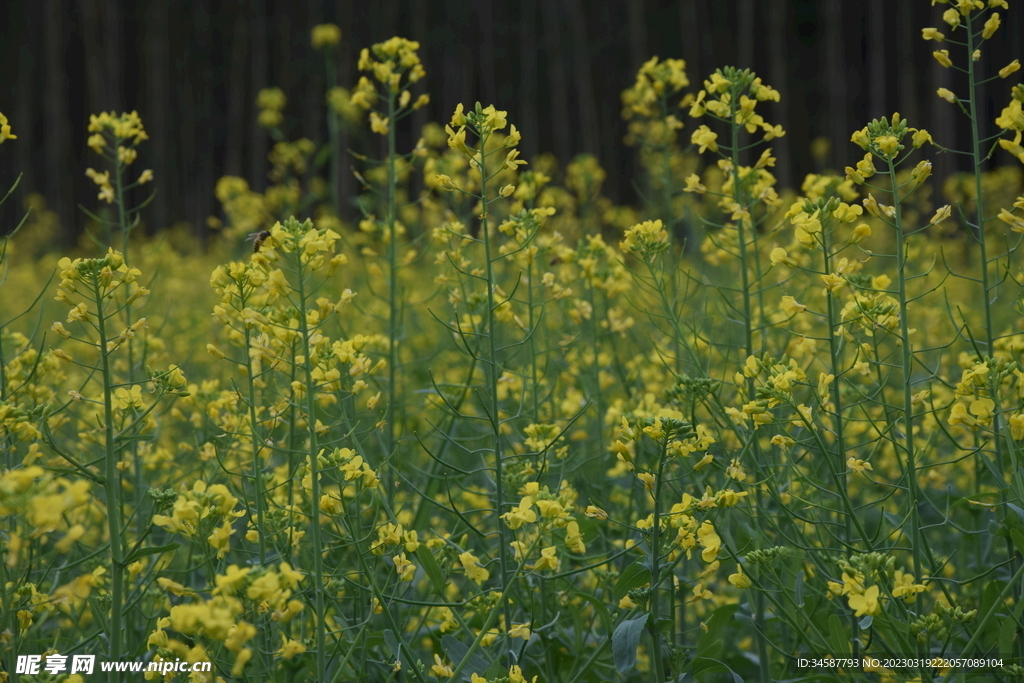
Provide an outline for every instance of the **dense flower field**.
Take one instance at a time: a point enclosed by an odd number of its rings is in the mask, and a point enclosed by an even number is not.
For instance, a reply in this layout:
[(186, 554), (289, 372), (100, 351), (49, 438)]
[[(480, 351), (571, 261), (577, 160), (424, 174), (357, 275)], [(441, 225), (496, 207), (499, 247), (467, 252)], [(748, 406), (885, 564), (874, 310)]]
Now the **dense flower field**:
[[(895, 112), (851, 132), (854, 154), (843, 174), (808, 175), (799, 190), (775, 187), (771, 141), (787, 133), (770, 119), (780, 94), (750, 71), (725, 67), (692, 84), (682, 60), (651, 58), (621, 97), (631, 145), (642, 160), (641, 207), (616, 206), (601, 193), (603, 173), (595, 157), (522, 159), (519, 132), (499, 105), (458, 106), (447, 125), (427, 125), (414, 149), (398, 150), (397, 127), (427, 101), (417, 43), (397, 37), (361, 51), (359, 84), (328, 91), (329, 141), (285, 140), (286, 93), (260, 92), (260, 121), (274, 138), (272, 186), (258, 194), (242, 178), (224, 177), (214, 189), (223, 209), (207, 246), (173, 230), (145, 240), (136, 232), (154, 176), (145, 169), (147, 134), (138, 113), (103, 113), (88, 122), (98, 195), (87, 242), (69, 256), (47, 253), (55, 221), (39, 197), (0, 256), (0, 681), (172, 680), (498, 682), (1021, 680), (1024, 549), (1024, 274), (1018, 250), (1024, 230), (1024, 88), (1006, 82), (1020, 64), (981, 74), (976, 53), (999, 28), (1006, 0), (956, 0), (944, 15), (946, 26), (922, 30), (940, 64), (966, 73), (968, 93), (940, 90), (934, 106), (956, 106), (973, 145), (954, 151)], [(47, 663), (78, 654), (114, 661), (212, 663), (210, 672), (82, 673)], [(351, 162), (362, 188), (357, 226), (338, 220), (337, 177)], [(337, 139), (344, 126), (378, 135), (382, 157), (345, 158)], [(941, 152), (965, 154), (976, 172), (931, 179), (931, 156)], [(1006, 106), (992, 122), (974, 107), (979, 91), (1004, 90)], [(311, 35), (329, 68), (341, 33), (327, 24)], [(17, 122), (0, 117), (0, 141), (16, 140)], [(24, 655), (42, 655), (39, 673), (25, 674)], [(984, 659), (980, 667), (948, 667), (956, 658)]]

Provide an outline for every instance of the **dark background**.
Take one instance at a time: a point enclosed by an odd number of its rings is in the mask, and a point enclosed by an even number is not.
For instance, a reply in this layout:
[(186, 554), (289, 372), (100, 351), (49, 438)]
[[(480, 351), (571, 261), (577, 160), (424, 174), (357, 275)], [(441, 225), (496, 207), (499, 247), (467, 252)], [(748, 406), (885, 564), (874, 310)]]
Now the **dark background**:
[[(522, 132), (524, 157), (550, 150), (563, 164), (580, 152), (595, 153), (609, 174), (603, 191), (616, 202), (634, 202), (635, 151), (624, 147), (619, 93), (633, 82), (636, 68), (651, 55), (684, 58), (694, 86), (719, 65), (751, 66), (782, 94), (782, 103), (764, 106), (766, 119), (783, 124), (789, 134), (775, 143), (781, 184), (799, 184), (806, 172), (846, 166), (859, 156), (847, 140), (871, 118), (897, 111), (947, 145), (968, 143), (962, 116), (933, 93), (940, 85), (966, 96), (958, 75), (936, 64), (930, 51), (944, 46), (962, 63), (958, 47), (921, 40), (922, 26), (945, 27), (929, 0), (374, 0), (360, 2), (313, 0), (7, 0), (0, 44), (0, 110), (8, 116), (18, 140), (4, 144), (0, 158), (0, 187), (7, 187), (18, 171), (25, 173), (10, 215), (29, 191), (41, 193), (60, 216), (64, 239), (73, 240), (87, 220), (77, 206), (96, 207), (95, 190), (83, 171), (98, 160), (85, 145), (88, 114), (104, 110), (138, 110), (152, 139), (142, 145), (136, 167), (154, 169), (158, 194), (143, 216), (151, 231), (187, 220), (202, 234), (206, 217), (218, 211), (212, 187), (223, 174), (243, 175), (257, 191), (267, 185), (269, 135), (256, 125), (255, 95), (261, 87), (280, 86), (289, 97), (285, 127), (288, 138), (326, 139), (323, 56), (311, 50), (308, 30), (317, 23), (336, 22), (344, 34), (338, 57), (339, 85), (355, 84), (358, 49), (396, 34), (419, 41), (427, 75), (424, 89), (433, 101), (412, 120), (416, 132), (427, 120), (447, 121), (456, 103), (494, 102)], [(982, 66), (991, 74), (1019, 55), (1024, 7), (1012, 0), (1002, 28), (986, 46)], [(1016, 77), (993, 83), (983, 109), (988, 127), (1006, 100)], [(821, 161), (811, 157), (810, 141), (820, 135), (831, 139), (831, 152)], [(941, 155), (935, 159), (938, 178), (954, 169), (955, 159)], [(354, 186), (345, 173), (346, 197)]]

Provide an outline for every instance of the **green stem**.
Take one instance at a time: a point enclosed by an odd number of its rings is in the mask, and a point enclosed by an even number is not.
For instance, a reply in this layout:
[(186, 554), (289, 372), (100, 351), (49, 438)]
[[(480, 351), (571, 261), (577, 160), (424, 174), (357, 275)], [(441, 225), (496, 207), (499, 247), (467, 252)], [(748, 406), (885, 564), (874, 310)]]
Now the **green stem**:
[[(124, 581), (124, 566), (122, 554), (123, 539), (121, 525), (120, 474), (117, 467), (115, 435), (112, 399), (113, 381), (107, 347), (106, 318), (104, 307), (104, 298), (98, 274), (93, 276), (93, 291), (97, 308), (97, 326), (103, 383), (105, 467), (104, 492), (107, 512), (111, 567), (110, 616), (108, 634), (108, 660), (114, 662), (122, 657), (122, 620)], [(116, 683), (121, 680), (120, 672), (110, 671), (108, 678), (108, 683)]]
[(663, 443), (660, 448), (659, 463), (655, 483), (652, 537), (650, 557), (651, 561), (651, 584), (650, 615), (647, 624), (652, 640), (652, 652), (654, 664), (652, 673), (656, 683), (662, 683), (665, 679), (664, 664), (662, 660), (661, 645), (661, 639), (658, 629), (658, 621), (660, 614), (660, 585), (662, 578), (660, 574), (660, 504), (663, 481), (663, 472), (667, 454), (667, 446)]
[[(980, 95), (976, 75), (976, 64), (973, 58), (969, 58), (967, 64), (969, 87), (969, 111), (972, 139), (971, 154), (975, 188), (977, 223), (977, 236), (982, 270), (983, 306), (985, 317), (986, 352), (991, 358), (995, 356), (990, 293), (989, 268), (985, 227), (986, 223), (982, 185), (982, 166), (981, 135), (977, 102)], [(996, 465), (1002, 479), (997, 484), (1001, 505), (1005, 511), (1008, 502), (1002, 432), (1002, 409), (997, 409), (993, 416), (993, 443)], [(973, 16), (967, 15), (967, 55), (973, 55), (976, 37), (973, 30)], [(1012, 539), (1005, 538), (1006, 547), (1013, 566), (1018, 562)], [(1014, 586), (1014, 604), (1021, 600), (1020, 586)], [(996, 382), (991, 388), (991, 398), (999, 403)], [(1024, 654), (1024, 643), (1017, 640), (1018, 653)], [(980, 479), (976, 476), (976, 486), (980, 487)], [(981, 458), (980, 452), (976, 460)]]
[[(737, 221), (737, 234), (739, 247), (744, 319), (744, 340), (746, 356), (753, 355), (753, 327), (746, 234), (745, 218), (741, 217)], [(730, 137), (733, 189), (733, 199), (737, 206), (743, 206), (742, 180), (739, 174), (739, 138), (740, 126), (736, 120), (737, 110), (735, 106), (740, 93), (735, 93), (730, 100)], [(768, 648), (766, 632), (764, 596), (759, 590), (755, 596), (755, 619), (758, 625), (757, 635), (759, 670), (762, 683), (771, 683), (771, 674), (768, 659)], [(755, 457), (756, 474), (759, 479), (764, 479), (759, 442), (752, 432), (750, 437)], [(756, 502), (754, 520), (755, 527), (760, 527), (757, 519), (762, 508), (761, 488), (757, 487), (755, 492)], [(753, 401), (757, 398), (753, 377), (747, 380), (748, 401)], [(757, 250), (756, 233), (752, 230), (751, 240), (753, 248)]]
[[(901, 202), (892, 157), (886, 159), (892, 187), (893, 204), (895, 212), (894, 225), (896, 232), (896, 242), (902, 352), (903, 392), (903, 420), (905, 449), (907, 457), (907, 472), (911, 511), (910, 515), (915, 582), (920, 582), (922, 576), (920, 519), (918, 511), (919, 495), (917, 478), (913, 428), (912, 382), (913, 362), (913, 354), (910, 337), (906, 270), (907, 266), (906, 243), (902, 222)], [(916, 607), (918, 614), (923, 613), (923, 597), (918, 593)]]
[(396, 386), (398, 357), (398, 315), (398, 278), (396, 219), (396, 200), (397, 188), (396, 165), (395, 94), (389, 87), (388, 106), (389, 117), (388, 138), (388, 210), (387, 219), (389, 234), (388, 255), (389, 277), (389, 368), (388, 398), (387, 407), (387, 467), (385, 471), (385, 497), (390, 502), (394, 487), (394, 477), (391, 459), (395, 452), (396, 444), (395, 405), (398, 395)]
[(500, 427), (501, 423), (499, 412), (498, 387), (498, 367), (494, 310), (495, 279), (494, 264), (492, 260), (488, 219), (486, 156), (486, 145), (489, 133), (480, 136), (479, 148), (481, 187), (481, 200), (483, 208), (481, 219), (481, 238), (484, 244), (486, 265), (486, 311), (488, 388), (495, 460), (495, 496), (498, 537), (499, 569), (501, 576), (501, 589), (500, 604), (505, 622), (505, 632), (502, 637), (507, 641), (507, 633), (511, 625), (511, 613), (508, 597), (508, 567), (506, 531), (502, 515), (504, 503), (503, 480), (503, 460)]
[[(840, 378), (842, 374), (840, 367), (840, 350), (836, 332), (840, 324), (840, 317), (836, 310), (837, 302), (831, 290), (826, 289), (827, 311), (829, 335), (830, 373), (834, 377), (831, 388), (834, 407), (833, 426), (836, 437), (837, 454), (836, 463), (837, 480), (841, 496), (844, 500), (849, 498), (846, 476), (842, 473), (846, 471), (845, 458), (846, 451), (840, 387)], [(849, 510), (843, 510), (845, 555), (849, 558), (853, 555), (852, 532), (852, 522)], [(831, 273), (831, 257), (828, 230), (823, 228), (821, 233), (825, 273)], [(849, 618), (855, 657), (859, 654), (859, 622), (851, 609)]]
[(312, 375), (311, 349), (309, 343), (309, 331), (306, 317), (305, 278), (305, 271), (300, 254), (296, 259), (298, 266), (298, 291), (300, 310), (298, 315), (304, 355), (303, 361), (306, 389), (306, 416), (310, 445), (309, 451), (311, 484), (311, 527), (313, 547), (314, 587), (316, 622), (316, 653), (317, 681), (326, 681), (326, 638), (323, 557), (319, 504), (320, 498), (319, 469), (318, 456), (319, 452), (318, 437), (316, 432), (315, 385)]

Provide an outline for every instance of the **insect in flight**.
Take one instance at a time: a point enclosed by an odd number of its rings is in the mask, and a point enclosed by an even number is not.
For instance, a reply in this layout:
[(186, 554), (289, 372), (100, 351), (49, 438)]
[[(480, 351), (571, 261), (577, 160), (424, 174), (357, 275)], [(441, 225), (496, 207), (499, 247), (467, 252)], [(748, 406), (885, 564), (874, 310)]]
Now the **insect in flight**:
[(252, 233), (246, 239), (254, 241), (253, 249), (253, 253), (258, 253), (260, 250), (265, 240), (271, 235), (270, 231), (265, 230)]

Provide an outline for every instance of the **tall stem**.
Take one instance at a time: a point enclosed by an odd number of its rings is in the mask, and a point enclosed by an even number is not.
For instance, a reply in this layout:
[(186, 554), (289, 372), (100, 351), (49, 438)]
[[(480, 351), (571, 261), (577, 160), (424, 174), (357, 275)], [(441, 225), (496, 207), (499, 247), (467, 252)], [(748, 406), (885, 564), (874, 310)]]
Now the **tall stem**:
[[(739, 248), (744, 319), (744, 348), (746, 357), (753, 355), (753, 326), (745, 219), (741, 216), (737, 221), (737, 233)], [(737, 121), (736, 94), (730, 101), (730, 137), (733, 189), (733, 199), (737, 206), (743, 206), (742, 180), (739, 174), (739, 138), (740, 126)], [(771, 679), (766, 631), (764, 595), (758, 590), (755, 596), (755, 619), (758, 625), (757, 634), (759, 669), (762, 683), (770, 683)], [(755, 433), (751, 432), (750, 438), (755, 462), (755, 469), (759, 479), (763, 479), (760, 449)], [(757, 487), (755, 492), (756, 504), (754, 508), (755, 527), (759, 526), (757, 518), (762, 508), (761, 488)], [(753, 402), (756, 398), (756, 392), (753, 378), (747, 378), (747, 400)], [(751, 225), (751, 237), (752, 247), (756, 250), (756, 233)]]
[[(97, 305), (97, 325), (103, 384), (105, 466), (104, 489), (107, 512), (111, 567), (110, 617), (108, 633), (108, 660), (115, 663), (122, 657), (122, 622), (124, 579), (124, 566), (122, 552), (121, 503), (120, 496), (120, 475), (117, 465), (112, 401), (113, 383), (107, 346), (106, 319), (103, 294), (98, 273), (93, 278), (93, 291)], [(111, 670), (108, 677), (108, 683), (118, 683), (121, 679), (119, 672)]]
[(651, 551), (651, 581), (650, 616), (647, 623), (652, 639), (652, 652), (654, 663), (654, 674), (656, 683), (662, 683), (665, 679), (664, 665), (661, 654), (661, 639), (658, 629), (658, 621), (660, 614), (660, 585), (662, 578), (660, 572), (660, 504), (663, 479), (663, 473), (667, 451), (666, 444), (661, 444), (660, 448), (658, 469), (656, 474)]
[[(914, 568), (915, 582), (920, 582), (922, 574), (921, 560), (920, 521), (918, 509), (919, 494), (916, 470), (916, 457), (914, 444), (912, 390), (913, 355), (910, 338), (906, 268), (907, 264), (906, 251), (906, 242), (902, 222), (901, 202), (893, 159), (888, 157), (887, 162), (892, 189), (893, 203), (895, 211), (894, 224), (896, 231), (896, 239), (902, 355), (903, 385), (903, 415), (904, 441), (907, 458), (907, 471), (911, 510), (910, 517), (912, 536), (912, 553)], [(922, 596), (918, 594), (916, 606), (918, 614), (922, 614), (923, 604)]]
[(490, 134), (482, 134), (479, 141), (479, 169), (481, 180), (481, 200), (483, 211), (481, 218), (481, 238), (484, 244), (486, 265), (486, 308), (487, 352), (486, 362), (488, 377), (488, 388), (495, 460), (495, 496), (498, 537), (499, 566), (502, 592), (500, 598), (500, 605), (504, 616), (506, 633), (511, 626), (511, 613), (508, 597), (508, 566), (506, 534), (505, 526), (501, 516), (504, 504), (503, 485), (503, 461), (500, 426), (498, 391), (498, 368), (494, 311), (495, 276), (491, 250), (488, 218), (486, 152), (486, 144)]
[[(831, 385), (833, 408), (833, 427), (836, 438), (836, 456), (835, 472), (839, 473), (837, 482), (842, 500), (848, 500), (849, 496), (846, 476), (842, 474), (846, 470), (845, 457), (846, 450), (840, 384), (842, 373), (840, 366), (840, 348), (836, 333), (841, 317), (836, 309), (837, 302), (831, 290), (826, 289), (830, 366), (830, 373), (834, 378)], [(847, 559), (853, 555), (852, 522), (849, 510), (843, 510), (844, 526), (844, 542)], [(824, 270), (826, 274), (831, 272), (831, 256), (828, 230), (823, 229), (821, 233), (822, 237), (822, 248), (824, 259)], [(851, 609), (849, 618), (855, 657), (860, 647), (859, 634), (859, 622)]]
[(388, 105), (389, 122), (388, 133), (388, 210), (387, 219), (389, 235), (388, 255), (389, 275), (389, 371), (387, 414), (387, 451), (386, 456), (388, 464), (385, 474), (386, 499), (390, 501), (394, 486), (393, 466), (390, 459), (394, 455), (396, 443), (395, 404), (399, 394), (396, 387), (398, 355), (398, 300), (397, 257), (396, 206), (397, 184), (396, 169), (395, 92), (389, 88)]
[(306, 274), (301, 254), (296, 259), (298, 266), (299, 323), (303, 347), (303, 364), (306, 388), (306, 417), (310, 446), (309, 450), (311, 485), (311, 517), (313, 549), (315, 612), (316, 610), (316, 653), (317, 681), (326, 681), (326, 639), (323, 552), (320, 523), (320, 493), (318, 456), (319, 452), (318, 437), (316, 432), (315, 385), (312, 375), (311, 349), (309, 343), (309, 331), (306, 317), (305, 278)]
[[(995, 356), (990, 291), (989, 266), (985, 228), (986, 223), (982, 185), (982, 161), (980, 123), (977, 104), (979, 92), (976, 74), (976, 63), (973, 58), (968, 58), (967, 65), (969, 88), (969, 112), (972, 139), (971, 154), (975, 187), (977, 232), (975, 237), (978, 243), (982, 270), (981, 275), (983, 291), (983, 307), (985, 318), (985, 339), (987, 356)], [(997, 483), (1000, 500), (1004, 510), (1008, 501), (1003, 446), (1002, 410), (994, 410), (992, 430), (994, 435), (993, 444), (997, 469), (1002, 479)], [(974, 17), (967, 15), (967, 54), (974, 55), (976, 38), (973, 28)], [(1011, 567), (1015, 568), (1018, 562), (1012, 539), (1006, 538), (1007, 553), (1011, 559)], [(1015, 605), (1021, 598), (1021, 588), (1015, 582), (1013, 592)], [(992, 399), (998, 403), (998, 382), (993, 382), (991, 388)], [(1018, 653), (1024, 653), (1024, 644), (1018, 639)], [(980, 478), (976, 477), (976, 486), (980, 488)]]

